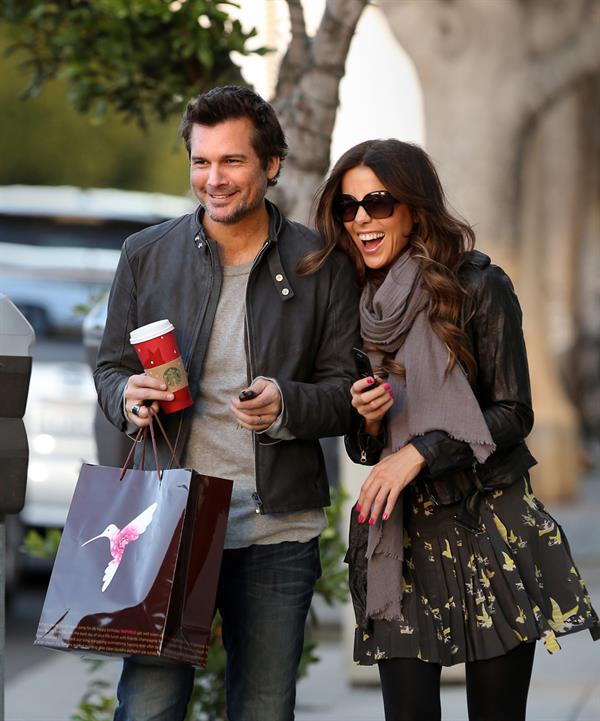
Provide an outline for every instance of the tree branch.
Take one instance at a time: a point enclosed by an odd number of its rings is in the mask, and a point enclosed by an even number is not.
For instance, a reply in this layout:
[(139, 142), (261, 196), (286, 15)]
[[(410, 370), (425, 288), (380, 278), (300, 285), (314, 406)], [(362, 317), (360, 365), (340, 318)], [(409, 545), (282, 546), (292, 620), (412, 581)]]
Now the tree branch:
[(323, 175), (328, 168), (331, 135), (339, 102), (339, 84), (344, 72), (347, 54), (360, 17), (369, 0), (327, 0), (323, 16), (316, 34), (310, 45), (310, 53), (305, 70), (293, 88), (287, 84), (277, 93), (274, 103), (290, 140), (290, 153), (288, 162), (296, 164), (299, 168)]
[(328, 0), (318, 29), (313, 42), (312, 54), (314, 64), (319, 67), (336, 66), (341, 68), (340, 78), (343, 74), (346, 57), (359, 20), (363, 11), (369, 0)]
[[(596, 0), (591, 5), (589, 13), (580, 22), (578, 32), (562, 48), (534, 58), (515, 79), (515, 97), (520, 98), (525, 122), (529, 122), (579, 80), (600, 73), (600, 68), (600, 3)], [(524, 85), (528, 91), (520, 90)]]
[(386, 18), (393, 33), (401, 47), (416, 61), (421, 59), (428, 63), (436, 60), (439, 40), (439, 27), (441, 20), (449, 14), (457, 12), (457, 8), (453, 5), (449, 7), (447, 3), (442, 0), (380, 0), (375, 4)]
[(288, 8), (291, 30), (291, 38), (285, 54), (281, 62), (275, 94), (276, 97), (287, 95), (293, 90), (306, 68), (309, 59), (311, 42), (307, 35), (303, 10), (300, 0), (286, 0)]

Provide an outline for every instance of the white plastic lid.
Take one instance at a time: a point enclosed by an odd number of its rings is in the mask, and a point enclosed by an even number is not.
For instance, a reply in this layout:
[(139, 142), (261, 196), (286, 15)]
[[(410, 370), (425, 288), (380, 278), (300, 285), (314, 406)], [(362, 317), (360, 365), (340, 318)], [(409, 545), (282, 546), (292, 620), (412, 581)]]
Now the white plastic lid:
[(147, 341), (170, 332), (174, 330), (174, 327), (167, 318), (134, 329), (130, 334), (130, 343), (135, 344)]

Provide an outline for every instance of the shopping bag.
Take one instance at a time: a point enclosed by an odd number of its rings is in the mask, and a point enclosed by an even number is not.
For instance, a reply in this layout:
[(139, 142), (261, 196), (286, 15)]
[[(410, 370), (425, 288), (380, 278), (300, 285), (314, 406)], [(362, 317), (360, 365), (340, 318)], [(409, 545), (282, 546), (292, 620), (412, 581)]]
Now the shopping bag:
[[(232, 486), (232, 481), (200, 474), (191, 469), (160, 470), (152, 425), (151, 432), (157, 467), (156, 471), (132, 470), (84, 464), (76, 486), (52, 572), (34, 644), (62, 650), (77, 650), (87, 656), (105, 655), (157, 657), (205, 666)], [(136, 441), (145, 443), (147, 433), (140, 431)]]

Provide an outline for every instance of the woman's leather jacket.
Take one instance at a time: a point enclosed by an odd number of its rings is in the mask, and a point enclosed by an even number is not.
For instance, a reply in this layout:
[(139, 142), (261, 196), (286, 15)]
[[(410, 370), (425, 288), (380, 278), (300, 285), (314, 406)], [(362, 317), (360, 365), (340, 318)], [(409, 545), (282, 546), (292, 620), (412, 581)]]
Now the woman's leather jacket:
[[(452, 438), (442, 431), (433, 430), (421, 436), (412, 438), (411, 442), (425, 458), (427, 465), (415, 480), (423, 484), (435, 503), (449, 505), (472, 495), (475, 490), (484, 491), (507, 486), (522, 476), (536, 463), (524, 441), (533, 424), (533, 416), (527, 358), (522, 331), (522, 316), (520, 307), (510, 279), (499, 267), (491, 264), (489, 257), (478, 251), (471, 251), (459, 272), (459, 280), (469, 295), (464, 305), (465, 327), (477, 367), (477, 376), (472, 385), (497, 449), (483, 464), (476, 464), (471, 448), (467, 443)], [(357, 418), (355, 432), (345, 437), (347, 452), (356, 463), (376, 464), (385, 445), (385, 430), (379, 438), (368, 437)]]

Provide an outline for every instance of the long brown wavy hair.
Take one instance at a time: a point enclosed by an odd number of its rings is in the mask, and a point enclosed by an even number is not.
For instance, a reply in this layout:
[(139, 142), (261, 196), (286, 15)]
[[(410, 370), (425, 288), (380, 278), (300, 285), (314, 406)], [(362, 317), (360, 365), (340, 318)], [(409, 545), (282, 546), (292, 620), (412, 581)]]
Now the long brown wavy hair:
[[(346, 253), (354, 263), (359, 284), (363, 287), (368, 281), (378, 285), (382, 283), (388, 270), (374, 271), (365, 266), (360, 252), (334, 212), (334, 203), (341, 193), (342, 180), (346, 172), (358, 166), (367, 166), (373, 171), (387, 191), (410, 208), (415, 221), (408, 240), (408, 251), (420, 266), (424, 287), (430, 296), (429, 317), (433, 330), (447, 347), (449, 352), (448, 371), (459, 361), (470, 379), (475, 379), (476, 367), (463, 326), (463, 304), (466, 299), (466, 292), (459, 283), (457, 272), (465, 259), (465, 253), (473, 249), (475, 242), (475, 235), (470, 225), (452, 215), (447, 208), (444, 192), (434, 165), (425, 151), (419, 146), (394, 139), (365, 141), (351, 148), (341, 156), (315, 195), (315, 225), (324, 240), (324, 247), (306, 257), (299, 266), (299, 272), (307, 274), (318, 270), (336, 246)], [(390, 369), (401, 372), (390, 363)]]

